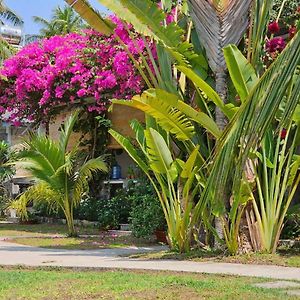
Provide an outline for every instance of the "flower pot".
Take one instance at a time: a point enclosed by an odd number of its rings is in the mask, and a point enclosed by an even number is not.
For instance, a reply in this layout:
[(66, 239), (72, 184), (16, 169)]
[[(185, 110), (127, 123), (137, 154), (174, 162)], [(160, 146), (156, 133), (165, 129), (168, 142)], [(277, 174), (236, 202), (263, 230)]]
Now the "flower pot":
[(162, 230), (156, 230), (155, 232), (156, 240), (159, 242), (163, 243), (168, 244), (166, 232)]

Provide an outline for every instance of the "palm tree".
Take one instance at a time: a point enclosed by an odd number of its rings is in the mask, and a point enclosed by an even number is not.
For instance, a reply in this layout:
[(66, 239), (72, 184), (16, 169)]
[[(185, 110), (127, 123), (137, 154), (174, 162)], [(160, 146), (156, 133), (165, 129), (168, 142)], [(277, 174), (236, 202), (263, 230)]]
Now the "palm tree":
[(25, 23), (24, 22), (21, 17), (16, 14), (15, 12), (5, 5), (4, 0), (0, 0), (0, 23), (2, 24), (6, 21), (8, 21), (12, 23), (13, 25), (17, 26), (21, 26)]
[(25, 167), (38, 182), (26, 191), (13, 205), (17, 209), (26, 216), (26, 206), (29, 201), (43, 201), (48, 203), (49, 205), (58, 207), (63, 211), (67, 223), (69, 236), (77, 236), (74, 225), (73, 214), (74, 207), (78, 205), (84, 193), (88, 191), (88, 184), (94, 173), (100, 171), (107, 172), (107, 167), (103, 157), (88, 160), (79, 150), (78, 145), (74, 145), (69, 151), (70, 143), (70, 138), (74, 125), (78, 118), (78, 112), (74, 112), (65, 123), (62, 127), (58, 142), (44, 135), (38, 134), (33, 134), (30, 139), (24, 143), (25, 150), (21, 152), (20, 157), (21, 162), (23, 162)]
[[(20, 17), (14, 12), (6, 6), (3, 0), (0, 0), (0, 25), (4, 25), (6, 21), (10, 21), (13, 25), (17, 26), (21, 26), (23, 25), (23, 21), (21, 17)], [(0, 34), (0, 66), (2, 61), (15, 53), (15, 48), (9, 45), (9, 43), (3, 39)]]
[(38, 16), (33, 16), (33, 20), (43, 26), (41, 30), (40, 29), (40, 34), (45, 37), (49, 37), (51, 36), (58, 35), (67, 34), (71, 32), (78, 32), (84, 28), (84, 24), (81, 17), (70, 7), (66, 6), (62, 8), (58, 6), (54, 11), (50, 21)]
[(37, 23), (42, 26), (39, 33), (41, 37), (50, 37), (52, 36), (61, 34), (57, 29), (55, 23), (52, 21), (48, 21), (45, 19), (41, 17), (37, 16), (33, 16), (33, 19), (35, 23)]

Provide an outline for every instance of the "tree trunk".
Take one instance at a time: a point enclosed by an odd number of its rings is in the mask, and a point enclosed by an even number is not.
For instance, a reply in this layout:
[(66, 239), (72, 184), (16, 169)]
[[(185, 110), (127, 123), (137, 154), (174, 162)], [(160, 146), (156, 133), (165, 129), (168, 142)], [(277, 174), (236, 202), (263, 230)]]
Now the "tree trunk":
[[(227, 87), (227, 80), (226, 82), (227, 76), (225, 70), (220, 70), (215, 74), (216, 84), (216, 91), (224, 103), (228, 102), (227, 101), (227, 92), (228, 94)], [(218, 107), (216, 107), (216, 122), (219, 128), (223, 131), (225, 128), (228, 122), (227, 118), (226, 117)]]
[(78, 234), (75, 229), (73, 213), (73, 209), (70, 204), (68, 200), (66, 202), (66, 206), (64, 210), (65, 215), (68, 228), (68, 236), (70, 237), (74, 237), (78, 236)]
[[(228, 94), (227, 86), (227, 75), (225, 70), (220, 69), (216, 72), (215, 76), (216, 84), (216, 91), (224, 103), (228, 102), (227, 101), (227, 92)], [(228, 121), (226, 117), (220, 109), (219, 107), (216, 107), (215, 116), (216, 122), (221, 131), (223, 131), (227, 125)], [(224, 238), (224, 225), (222, 219), (223, 218), (215, 218), (215, 228), (218, 235), (223, 241)], [(227, 195), (226, 191), (223, 192), (224, 199), (224, 203), (225, 207), (229, 207), (229, 199)], [(214, 247), (218, 250), (221, 246), (221, 244), (215, 238)]]

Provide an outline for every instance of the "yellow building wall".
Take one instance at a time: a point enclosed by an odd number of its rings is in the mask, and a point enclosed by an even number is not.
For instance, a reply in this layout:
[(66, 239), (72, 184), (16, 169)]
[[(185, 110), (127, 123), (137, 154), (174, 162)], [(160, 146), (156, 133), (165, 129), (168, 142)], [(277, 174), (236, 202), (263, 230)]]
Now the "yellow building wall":
[[(144, 113), (139, 110), (129, 107), (121, 105), (114, 105), (113, 112), (109, 114), (109, 117), (112, 123), (112, 128), (122, 135), (129, 137), (134, 137), (134, 133), (131, 128), (129, 124), (130, 121), (134, 119), (138, 120), (139, 122), (144, 123), (145, 121), (145, 117)], [(109, 139), (108, 148), (113, 149), (121, 149), (122, 147), (118, 144), (116, 140), (110, 136)]]
[[(134, 119), (136, 119), (142, 123), (143, 123), (145, 118), (144, 113), (138, 110), (128, 107), (119, 105), (115, 105), (112, 113), (109, 113), (109, 117), (112, 122), (112, 128), (121, 134), (125, 136), (132, 137), (135, 135), (129, 125), (129, 122)], [(22, 146), (23, 141), (28, 137), (28, 130), (24, 127), (16, 128), (12, 126), (11, 139), (11, 143), (14, 148), (19, 150)], [(59, 131), (61, 126), (66, 119), (70, 116), (71, 112), (64, 112), (59, 115), (55, 120), (50, 123), (49, 128), (49, 135), (54, 139), (59, 139)], [(29, 177), (29, 173), (20, 166), (17, 165), (16, 170), (15, 178), (25, 178)], [(73, 133), (70, 138), (70, 142), (69, 147), (71, 148), (78, 143), (81, 137), (81, 133)], [(121, 149), (122, 147), (118, 144), (116, 140), (109, 136), (108, 149)]]

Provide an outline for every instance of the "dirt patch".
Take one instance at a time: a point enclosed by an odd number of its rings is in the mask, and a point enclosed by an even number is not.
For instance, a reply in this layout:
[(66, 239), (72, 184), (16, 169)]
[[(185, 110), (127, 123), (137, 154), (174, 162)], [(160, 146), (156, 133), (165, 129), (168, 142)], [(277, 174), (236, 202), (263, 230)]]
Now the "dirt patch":
[(184, 299), (193, 300), (206, 299), (201, 297), (201, 295), (191, 288), (190, 288), (183, 286), (166, 286), (165, 288), (161, 289), (150, 290), (134, 291), (123, 293), (122, 296), (123, 299), (140, 299), (151, 300), (155, 299), (172, 300), (180, 300)]

